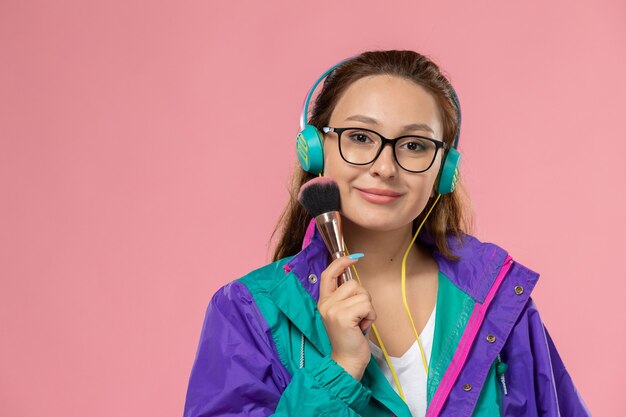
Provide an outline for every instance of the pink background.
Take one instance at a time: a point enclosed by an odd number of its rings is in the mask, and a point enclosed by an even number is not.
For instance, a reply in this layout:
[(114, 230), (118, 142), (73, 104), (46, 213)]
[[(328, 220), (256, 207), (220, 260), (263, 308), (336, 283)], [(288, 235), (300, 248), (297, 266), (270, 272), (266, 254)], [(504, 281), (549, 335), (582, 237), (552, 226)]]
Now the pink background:
[(289, 175), (295, 160), (294, 141), (302, 99), (316, 77), (335, 62), (364, 50), (384, 48), (414, 49), (429, 55), (447, 71), (459, 94), (465, 115), (460, 149), (464, 158), (463, 175), (474, 202), (478, 238), (505, 246), (514, 258), (543, 275), (534, 294), (545, 322), (584, 398), (596, 416), (619, 416), (625, 408), (618, 404), (625, 376), (624, 271), (625, 202), (623, 161), (626, 149), (623, 124), (626, 105), (626, 9), (622, 1), (439, 2), (325, 1), (309, 2), (227, 1), (0, 1), (0, 416), (180, 416), (206, 305), (216, 288), (267, 262), (269, 236), (285, 201)]

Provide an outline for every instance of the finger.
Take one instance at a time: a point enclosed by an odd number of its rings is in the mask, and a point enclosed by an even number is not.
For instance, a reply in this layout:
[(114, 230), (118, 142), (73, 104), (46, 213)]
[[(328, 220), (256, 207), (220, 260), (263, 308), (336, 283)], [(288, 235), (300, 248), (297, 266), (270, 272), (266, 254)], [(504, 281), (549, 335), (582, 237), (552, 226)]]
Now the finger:
[(360, 284), (356, 281), (352, 280), (345, 283), (335, 290), (332, 295), (333, 299), (338, 300), (342, 300), (350, 298), (357, 295), (363, 295), (367, 297), (371, 302), (371, 297), (368, 291)]
[(369, 302), (363, 302), (350, 307), (346, 309), (344, 313), (346, 318), (349, 318), (351, 328), (352, 327), (358, 327), (363, 330), (376, 319), (376, 314), (372, 306)]
[(375, 310), (372, 308), (368, 315), (363, 318), (359, 324), (359, 326), (361, 330), (364, 334), (368, 333), (371, 326), (375, 321), (377, 317)]
[(343, 327), (355, 327), (364, 319), (374, 320), (376, 318), (376, 314), (371, 303), (365, 299), (362, 299), (358, 302), (354, 302), (350, 299), (333, 303), (327, 310), (327, 319)]
[(344, 326), (355, 326), (362, 318), (367, 316), (369, 311), (373, 309), (372, 305), (365, 294), (358, 295), (342, 300), (338, 300), (332, 295), (322, 307), (320, 311), (324, 319), (337, 323), (341, 323)]
[(332, 296), (328, 298), (326, 302), (319, 307), (323, 320), (327, 323), (331, 323), (344, 328), (357, 327), (361, 320), (365, 318), (373, 320), (376, 316), (373, 307), (366, 294), (360, 294), (344, 300), (337, 300)]
[(359, 324), (359, 327), (364, 334), (366, 335), (368, 334), (372, 324), (374, 323), (374, 320), (367, 319), (363, 319)]
[[(342, 304), (346, 308), (350, 308), (358, 304), (363, 304), (368, 305), (373, 307), (369, 295), (365, 292), (360, 292), (350, 296), (344, 300), (340, 300)], [(334, 295), (338, 294), (338, 291), (334, 294)]]
[(337, 277), (341, 275), (346, 269), (357, 262), (357, 260), (346, 257), (342, 257), (332, 261), (325, 270), (321, 273), (320, 292), (320, 299), (326, 298), (337, 289)]

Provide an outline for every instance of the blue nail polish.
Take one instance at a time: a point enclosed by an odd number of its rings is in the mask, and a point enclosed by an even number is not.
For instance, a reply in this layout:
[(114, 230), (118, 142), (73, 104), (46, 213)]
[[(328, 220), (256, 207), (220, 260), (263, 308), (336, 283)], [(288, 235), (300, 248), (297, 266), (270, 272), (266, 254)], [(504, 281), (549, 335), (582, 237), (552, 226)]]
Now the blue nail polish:
[(355, 260), (360, 258), (364, 256), (364, 254), (362, 253), (356, 253), (349, 255), (348, 258)]

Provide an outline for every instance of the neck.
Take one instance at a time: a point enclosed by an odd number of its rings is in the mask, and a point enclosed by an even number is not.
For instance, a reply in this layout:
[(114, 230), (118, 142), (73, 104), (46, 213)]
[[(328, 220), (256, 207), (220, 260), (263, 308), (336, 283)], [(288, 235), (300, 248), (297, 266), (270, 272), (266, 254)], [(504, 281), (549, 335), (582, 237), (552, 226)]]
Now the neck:
[[(382, 232), (365, 229), (345, 219), (342, 226), (345, 241), (350, 253), (364, 253), (365, 257), (360, 260), (357, 265), (359, 276), (362, 282), (368, 282), (375, 280), (379, 282), (400, 280), (402, 260), (413, 237), (411, 225), (395, 230)], [(406, 264), (407, 276), (412, 273), (418, 272), (425, 263), (432, 257), (428, 254), (428, 250), (421, 245), (419, 241), (416, 241), (408, 254)]]

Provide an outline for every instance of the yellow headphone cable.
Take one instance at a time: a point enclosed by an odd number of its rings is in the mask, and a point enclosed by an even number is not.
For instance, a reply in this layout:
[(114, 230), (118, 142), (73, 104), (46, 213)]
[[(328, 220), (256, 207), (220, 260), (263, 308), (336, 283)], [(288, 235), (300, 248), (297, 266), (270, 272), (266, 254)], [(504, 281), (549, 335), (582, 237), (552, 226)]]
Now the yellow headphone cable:
[[(422, 227), (442, 195), (439, 193), (438, 195), (428, 212), (420, 224), (409, 245), (403, 257), (401, 269), (401, 282), (403, 303), (412, 327), (420, 350), (422, 362), (427, 376), (429, 369), (424, 350), (414, 323), (409, 307), (406, 296), (406, 262), (409, 253)], [(372, 325), (372, 329), (380, 346), (387, 364), (388, 365), (401, 398), (406, 402), (404, 394), (396, 372), (391, 362), (387, 351), (376, 327), (373, 323)], [(351, 266), (360, 285), (361, 281), (355, 266)], [(345, 251), (349, 254), (347, 247)]]

